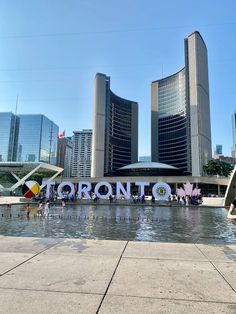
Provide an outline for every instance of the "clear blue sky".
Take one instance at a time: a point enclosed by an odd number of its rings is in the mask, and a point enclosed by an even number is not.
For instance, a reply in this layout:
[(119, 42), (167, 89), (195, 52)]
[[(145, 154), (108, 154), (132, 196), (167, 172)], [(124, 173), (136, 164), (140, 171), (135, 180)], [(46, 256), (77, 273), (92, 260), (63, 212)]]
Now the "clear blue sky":
[(14, 111), (17, 94), (19, 97), (18, 113), (43, 113), (59, 125), (61, 131), (66, 130), (66, 136), (72, 135), (73, 130), (79, 130), (92, 127), (93, 81), (96, 73), (101, 72), (111, 76), (111, 89), (119, 96), (139, 102), (139, 155), (150, 155), (150, 85), (152, 81), (168, 75), (177, 71), (184, 66), (184, 38), (197, 29), (204, 39), (208, 49), (211, 113), (212, 145), (223, 144), (223, 154), (229, 155), (232, 144), (231, 115), (236, 108), (236, 0), (180, 0), (176, 1), (140, 0), (0, 0), (0, 111)]

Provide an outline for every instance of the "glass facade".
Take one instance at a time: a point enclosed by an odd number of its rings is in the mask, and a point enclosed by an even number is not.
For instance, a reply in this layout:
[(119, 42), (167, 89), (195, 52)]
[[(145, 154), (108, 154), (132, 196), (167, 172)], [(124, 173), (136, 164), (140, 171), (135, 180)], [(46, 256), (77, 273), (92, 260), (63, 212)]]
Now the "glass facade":
[(22, 162), (43, 162), (52, 164), (56, 166), (57, 142), (57, 137), (59, 129), (57, 125), (43, 115), (19, 115), (19, 130), (17, 150), (17, 161)]
[(159, 162), (169, 164), (185, 171), (188, 169), (187, 140), (187, 124), (186, 103), (185, 80), (185, 69), (182, 69), (181, 71), (169, 77), (158, 81), (158, 96), (157, 100), (158, 114), (158, 126), (157, 133), (158, 131), (159, 155)]
[(215, 150), (215, 155), (222, 155), (222, 145), (217, 144)]
[(0, 162), (15, 161), (16, 159), (16, 142), (17, 135), (18, 121), (17, 117), (13, 114), (9, 112), (2, 112), (4, 113), (0, 113)]
[(235, 159), (236, 153), (236, 111), (234, 111), (234, 113), (232, 115), (232, 131), (233, 145), (231, 149), (231, 153), (232, 157), (234, 157)]
[(232, 115), (232, 128), (233, 144), (234, 149), (236, 146), (236, 110)]
[(58, 126), (46, 117), (42, 115), (42, 134), (41, 138), (40, 155), (40, 161), (56, 165), (57, 153), (57, 138), (59, 131), (59, 130)]
[(140, 162), (150, 162), (151, 160), (151, 156), (140, 156), (139, 159)]
[(40, 139), (41, 137), (42, 116), (38, 115), (20, 115), (20, 123), (18, 141), (17, 157), (17, 161), (22, 162), (38, 162), (39, 160)]
[(210, 112), (208, 69), (208, 59), (206, 46), (199, 32), (196, 31), (190, 34), (184, 41), (185, 65), (183, 69), (172, 75), (152, 82), (151, 95), (151, 149), (152, 161), (166, 163), (172, 165), (193, 176), (201, 176), (203, 173), (203, 167), (212, 157)]

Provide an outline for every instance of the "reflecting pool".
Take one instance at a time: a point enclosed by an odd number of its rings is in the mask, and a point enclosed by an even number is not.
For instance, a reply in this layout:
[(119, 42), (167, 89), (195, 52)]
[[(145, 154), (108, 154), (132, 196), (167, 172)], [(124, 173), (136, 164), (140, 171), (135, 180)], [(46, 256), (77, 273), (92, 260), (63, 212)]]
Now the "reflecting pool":
[(0, 235), (15, 236), (49, 237), (62, 238), (114, 239), (119, 240), (152, 241), (178, 242), (222, 244), (229, 243), (236, 243), (236, 222), (230, 221), (226, 218), (227, 212), (224, 208), (184, 207), (133, 206), (103, 205), (77, 205), (71, 206), (67, 205), (63, 210), (61, 206), (52, 206), (50, 210), (50, 218), (37, 217), (36, 212), (36, 207), (32, 209), (29, 220), (27, 217), (25, 208), (21, 205), (15, 205), (10, 209), (3, 206), (0, 207)]

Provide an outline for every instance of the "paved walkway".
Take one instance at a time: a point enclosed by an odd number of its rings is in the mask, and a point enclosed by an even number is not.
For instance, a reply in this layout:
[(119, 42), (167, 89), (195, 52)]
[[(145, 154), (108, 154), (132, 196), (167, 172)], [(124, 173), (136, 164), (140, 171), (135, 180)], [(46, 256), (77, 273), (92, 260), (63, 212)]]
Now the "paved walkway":
[(140, 242), (87, 240), (75, 239), (57, 239), (10, 237), (0, 236), (0, 313), (22, 314), (43, 313), (90, 313), (172, 313), (236, 313), (236, 245), (217, 246), (198, 244), (148, 243)]
[(0, 205), (9, 204), (16, 204), (21, 203), (22, 197), (14, 196), (0, 196)]

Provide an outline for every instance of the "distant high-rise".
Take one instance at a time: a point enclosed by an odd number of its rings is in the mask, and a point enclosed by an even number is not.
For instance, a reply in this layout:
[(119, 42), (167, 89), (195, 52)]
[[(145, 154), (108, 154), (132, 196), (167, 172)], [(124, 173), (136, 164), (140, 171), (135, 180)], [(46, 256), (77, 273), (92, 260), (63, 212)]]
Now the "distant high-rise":
[(17, 148), (17, 161), (22, 162), (43, 162), (51, 164), (56, 165), (57, 147), (57, 137), (59, 129), (57, 125), (52, 121), (43, 115), (39, 114), (21, 114), (23, 115), (18, 115), (19, 119), (19, 130)]
[(121, 98), (113, 93), (110, 89), (110, 77), (99, 73), (95, 75), (94, 92), (94, 102), (93, 125), (92, 159), (92, 177), (97, 177), (110, 176), (114, 175), (117, 169), (121, 167), (138, 161), (138, 103), (133, 101), (128, 100)]
[(215, 148), (214, 155), (218, 155), (216, 156), (222, 155), (222, 145), (218, 144), (217, 144)]
[(72, 164), (72, 153), (73, 143), (71, 137), (64, 137), (58, 139), (57, 158), (57, 166), (58, 166), (64, 169), (63, 174), (64, 177), (69, 177), (71, 176)]
[(231, 149), (232, 157), (236, 157), (236, 109), (232, 115), (232, 133), (233, 141), (233, 145)]
[(90, 129), (85, 129), (81, 131), (75, 131), (73, 132), (74, 134), (72, 138), (73, 145), (72, 160), (72, 176), (75, 177), (91, 177), (91, 165), (92, 151), (91, 153), (92, 147), (92, 130)]
[(18, 133), (18, 117), (13, 114), (9, 112), (1, 112), (0, 115), (0, 162), (15, 161), (16, 161), (17, 137)]
[(211, 141), (210, 107), (209, 98), (208, 65), (207, 48), (199, 32), (194, 32), (187, 37), (184, 42), (185, 50), (185, 67), (178, 72), (165, 78), (152, 82), (151, 91), (151, 149), (152, 161), (167, 163), (181, 169), (185, 172), (197, 176), (202, 175), (202, 168), (212, 156)]
[(140, 156), (139, 159), (140, 162), (150, 162), (151, 160), (151, 156)]

